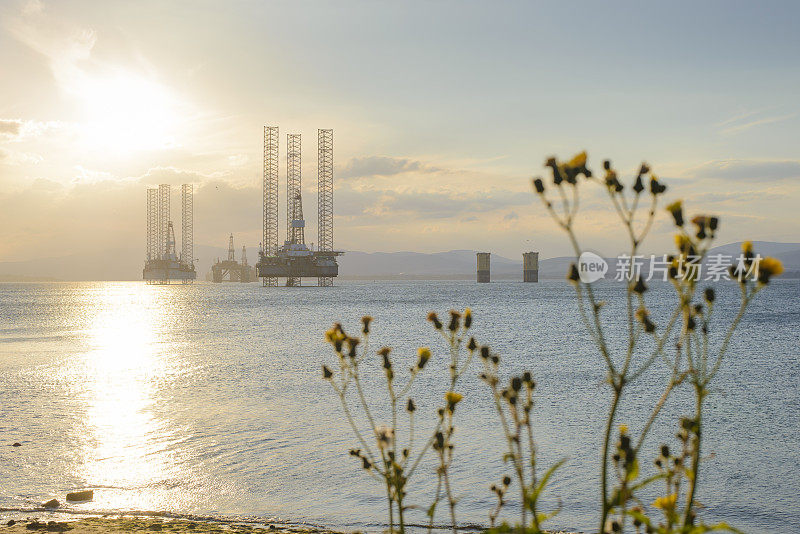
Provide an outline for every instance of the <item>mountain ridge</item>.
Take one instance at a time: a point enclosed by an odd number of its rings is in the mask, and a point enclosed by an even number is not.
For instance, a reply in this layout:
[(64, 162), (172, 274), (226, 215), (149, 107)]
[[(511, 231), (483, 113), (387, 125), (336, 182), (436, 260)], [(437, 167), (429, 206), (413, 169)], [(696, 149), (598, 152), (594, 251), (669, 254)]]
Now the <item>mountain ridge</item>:
[[(476, 251), (461, 249), (429, 253), (409, 251), (375, 252), (346, 251), (340, 258), (340, 279), (474, 279), (476, 270)], [(108, 251), (92, 257), (77, 255), (44, 258), (18, 262), (0, 262), (0, 281), (65, 281), (140, 280), (143, 261), (140, 251), (125, 248)], [(787, 277), (800, 277), (800, 243), (754, 241), (756, 253), (777, 257), (784, 263)], [(522, 279), (522, 259), (516, 260), (493, 253), (491, 257), (491, 273), (493, 279)], [(215, 259), (227, 257), (227, 248), (198, 245), (194, 249), (199, 259), (196, 263), (198, 280), (203, 280)], [(562, 278), (574, 258), (569, 255), (540, 259), (540, 278)], [(709, 253), (737, 256), (741, 248), (741, 241), (714, 247)], [(616, 259), (606, 258), (609, 263), (609, 272), (615, 272)], [(247, 256), (251, 265), (258, 261), (254, 250)], [(237, 260), (241, 253), (237, 249)]]

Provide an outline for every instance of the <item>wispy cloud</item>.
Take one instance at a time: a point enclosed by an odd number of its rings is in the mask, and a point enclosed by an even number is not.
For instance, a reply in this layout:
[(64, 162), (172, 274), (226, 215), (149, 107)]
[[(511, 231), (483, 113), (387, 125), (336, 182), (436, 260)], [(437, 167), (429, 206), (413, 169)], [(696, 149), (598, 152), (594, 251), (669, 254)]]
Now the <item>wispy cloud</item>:
[(441, 169), (426, 164), (420, 161), (407, 158), (401, 158), (386, 156), (367, 156), (363, 157), (355, 157), (346, 162), (338, 172), (338, 176), (342, 178), (357, 178), (375, 176), (390, 176), (407, 172), (426, 173), (439, 172)]
[(782, 122), (796, 117), (798, 113), (794, 113), (751, 119), (758, 113), (752, 112), (743, 115), (737, 118), (733, 118), (720, 124), (720, 126), (724, 126), (721, 130), (721, 134), (726, 135), (733, 135), (741, 133), (755, 127)]
[(22, 123), (22, 121), (18, 120), (0, 119), (0, 135), (11, 137), (15, 137), (19, 135)]
[(800, 178), (800, 160), (760, 160), (731, 159), (727, 160), (715, 160), (704, 163), (687, 171), (688, 176), (696, 178), (716, 178), (730, 180), (762, 182)]

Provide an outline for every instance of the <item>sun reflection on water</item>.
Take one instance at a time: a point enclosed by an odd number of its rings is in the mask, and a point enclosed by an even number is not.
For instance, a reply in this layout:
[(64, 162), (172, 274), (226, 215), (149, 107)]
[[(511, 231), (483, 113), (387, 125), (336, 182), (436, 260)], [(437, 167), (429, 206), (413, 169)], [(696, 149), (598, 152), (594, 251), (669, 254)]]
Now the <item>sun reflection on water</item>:
[(76, 385), (81, 388), (86, 410), (81, 445), (83, 460), (78, 477), (85, 480), (88, 487), (98, 487), (92, 507), (123, 510), (147, 510), (160, 508), (160, 489), (168, 487), (175, 468), (165, 444), (172, 439), (168, 421), (158, 416), (159, 386), (169, 367), (168, 355), (159, 350), (162, 328), (168, 317), (164, 304), (164, 294), (143, 286), (122, 285), (104, 287), (93, 293), (86, 305), (92, 315), (88, 335), (88, 346)]

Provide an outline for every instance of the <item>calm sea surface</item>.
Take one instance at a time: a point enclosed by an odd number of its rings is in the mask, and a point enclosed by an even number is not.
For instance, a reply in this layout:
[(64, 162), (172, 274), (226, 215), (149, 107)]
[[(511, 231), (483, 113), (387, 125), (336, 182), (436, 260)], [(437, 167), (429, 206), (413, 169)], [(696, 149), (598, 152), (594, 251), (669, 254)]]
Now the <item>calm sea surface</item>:
[[(609, 397), (602, 364), (580, 322), (571, 288), (559, 281), (536, 283), (408, 282), (340, 282), (336, 288), (272, 288), (237, 284), (158, 287), (138, 283), (0, 284), (0, 508), (25, 509), (76, 488), (95, 488), (95, 501), (72, 507), (84, 511), (161, 511), (225, 517), (241, 516), (377, 531), (385, 515), (382, 490), (346, 452), (356, 445), (332, 389), (321, 377), (321, 363), (337, 363), (322, 334), (336, 320), (355, 332), (362, 314), (375, 316), (371, 346), (392, 345), (400, 370), (410, 366), (417, 346), (430, 345), (435, 356), (413, 390), (421, 436), (442, 397), (446, 367), (446, 346), (424, 319), (428, 311), (473, 307), (476, 337), (502, 354), (505, 373), (532, 370), (538, 382), (535, 416), (541, 466), (568, 458), (547, 492), (546, 506), (564, 506), (549, 528), (595, 529), (600, 436)], [(778, 281), (761, 294), (742, 323), (708, 401), (700, 497), (706, 522), (724, 520), (748, 532), (800, 532), (800, 282)], [(453, 470), (460, 522), (483, 524), (494, 501), (487, 487), (505, 475), (497, 417), (490, 406), (487, 388), (478, 379), (479, 361), (459, 385), (466, 397), (457, 411), (456, 462)], [(619, 420), (637, 431), (665, 381), (664, 364), (655, 366), (629, 393)], [(673, 397), (642, 453), (649, 466), (663, 440), (674, 445), (677, 417), (690, 414), (688, 389)], [(424, 509), (429, 505), (433, 466), (424, 462), (412, 483), (409, 501)], [(596, 286), (606, 304), (609, 323), (622, 317), (617, 285)], [(720, 318), (731, 317), (739, 292), (730, 284), (718, 287)], [(383, 395), (380, 365), (375, 357), (367, 363), (376, 379), (366, 381), (372, 397)], [(656, 310), (665, 311), (671, 289), (656, 286), (646, 295)]]

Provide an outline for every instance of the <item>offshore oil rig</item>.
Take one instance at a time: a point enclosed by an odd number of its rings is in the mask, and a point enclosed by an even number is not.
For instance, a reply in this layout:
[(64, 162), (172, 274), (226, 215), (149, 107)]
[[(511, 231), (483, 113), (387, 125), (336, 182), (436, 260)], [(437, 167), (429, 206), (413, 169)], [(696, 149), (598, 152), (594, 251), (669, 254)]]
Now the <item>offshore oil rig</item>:
[(221, 260), (218, 258), (211, 271), (211, 281), (218, 283), (225, 281), (247, 283), (256, 281), (256, 273), (254, 268), (248, 264), (246, 252), (246, 247), (242, 246), (241, 258), (240, 262), (235, 259), (234, 239), (232, 233), (229, 238), (229, 244), (227, 260)]
[(263, 212), (263, 240), (260, 248), (257, 272), (264, 286), (278, 286), (278, 278), (286, 278), (285, 286), (302, 286), (302, 277), (316, 277), (318, 286), (332, 286), (334, 277), (338, 276), (337, 256), (344, 253), (333, 249), (333, 129), (318, 129), (318, 233), (317, 250), (313, 250), (305, 244), (305, 220), (303, 214), (301, 190), (301, 134), (287, 134), (287, 206), (286, 239), (282, 246), (278, 247), (278, 172), (279, 168), (278, 127), (264, 126)]
[(147, 188), (147, 213), (146, 217), (147, 231), (146, 260), (143, 272), (143, 279), (149, 284), (168, 284), (175, 280), (185, 284), (190, 283), (196, 279), (193, 255), (193, 184), (182, 184), (181, 189), (182, 210), (181, 247), (180, 256), (176, 251), (176, 242), (173, 224), (170, 218), (170, 205), (171, 189), (168, 184), (162, 184), (157, 188)]

